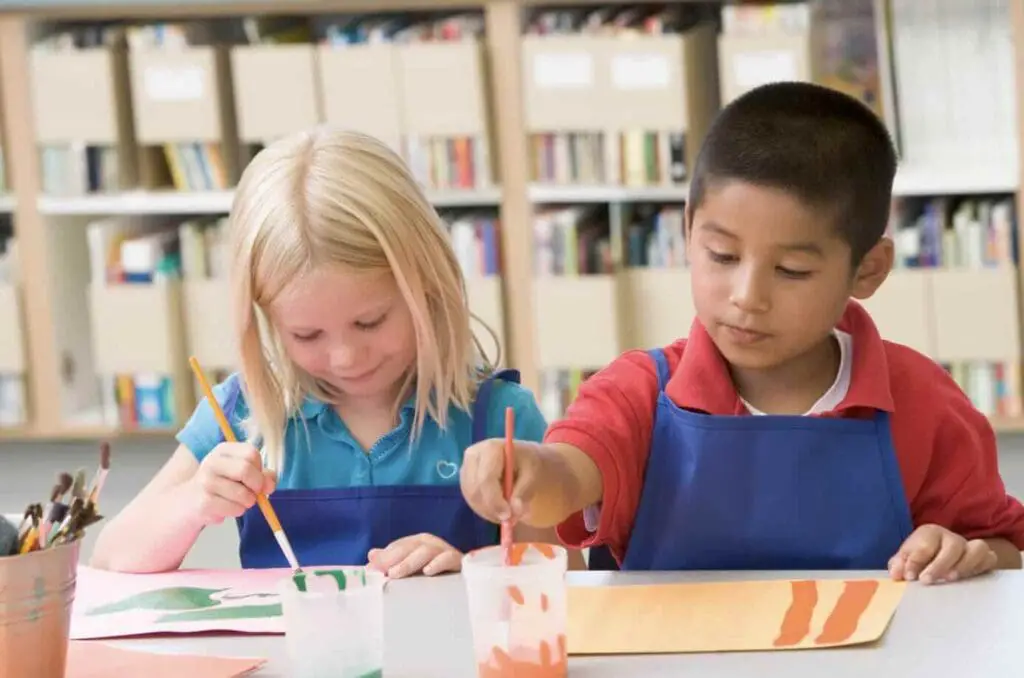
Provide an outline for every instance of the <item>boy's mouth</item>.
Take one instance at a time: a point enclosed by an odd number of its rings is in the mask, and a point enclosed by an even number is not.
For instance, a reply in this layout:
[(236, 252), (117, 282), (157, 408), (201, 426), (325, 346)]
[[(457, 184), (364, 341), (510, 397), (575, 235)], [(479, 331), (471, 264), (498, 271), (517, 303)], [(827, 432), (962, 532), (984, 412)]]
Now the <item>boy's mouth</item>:
[(755, 344), (769, 338), (770, 334), (723, 323), (722, 327), (729, 337), (734, 343), (748, 345)]

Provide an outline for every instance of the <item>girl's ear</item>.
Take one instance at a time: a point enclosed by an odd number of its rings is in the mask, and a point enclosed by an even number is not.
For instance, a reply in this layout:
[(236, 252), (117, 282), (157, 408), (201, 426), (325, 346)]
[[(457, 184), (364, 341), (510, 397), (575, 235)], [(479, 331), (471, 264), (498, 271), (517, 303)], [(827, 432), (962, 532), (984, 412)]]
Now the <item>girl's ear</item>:
[(865, 254), (854, 273), (852, 284), (851, 296), (862, 300), (871, 297), (886, 279), (893, 266), (894, 260), (894, 245), (892, 239), (884, 236), (874, 247)]

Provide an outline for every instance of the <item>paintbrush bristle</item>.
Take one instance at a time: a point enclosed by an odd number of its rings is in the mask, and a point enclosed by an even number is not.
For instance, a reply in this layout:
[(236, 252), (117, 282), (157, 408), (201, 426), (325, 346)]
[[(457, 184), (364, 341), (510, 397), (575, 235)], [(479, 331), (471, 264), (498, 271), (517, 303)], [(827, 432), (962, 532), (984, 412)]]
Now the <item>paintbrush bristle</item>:
[(103, 441), (100, 446), (100, 467), (104, 470), (109, 470), (110, 467), (111, 451), (109, 442)]
[(60, 494), (62, 495), (68, 492), (71, 488), (73, 484), (73, 479), (72, 475), (66, 472), (59, 473), (58, 480), (59, 486), (61, 490)]

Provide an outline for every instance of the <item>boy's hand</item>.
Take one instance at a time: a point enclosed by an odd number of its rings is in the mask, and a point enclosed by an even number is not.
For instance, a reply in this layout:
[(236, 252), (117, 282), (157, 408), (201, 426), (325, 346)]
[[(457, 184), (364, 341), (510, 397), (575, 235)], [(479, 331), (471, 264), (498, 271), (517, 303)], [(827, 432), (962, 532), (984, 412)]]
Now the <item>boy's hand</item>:
[(446, 572), (456, 572), (461, 570), (462, 553), (440, 538), (430, 534), (417, 534), (398, 539), (383, 549), (371, 549), (368, 555), (369, 566), (382, 572), (392, 580), (413, 575), (422, 572), (426, 577)]
[(917, 579), (926, 584), (949, 582), (972, 577), (991, 571), (997, 567), (997, 555), (987, 542), (981, 539), (969, 540), (943, 527), (932, 524), (918, 527), (907, 539), (889, 562), (889, 572), (894, 579), (912, 581)]
[(255, 504), (257, 493), (271, 494), (276, 486), (276, 477), (272, 470), (264, 469), (259, 452), (249, 443), (225, 443), (218, 445), (205, 457), (190, 482), (195, 498), (195, 510), (204, 524), (220, 523), (226, 518), (237, 518)]
[(539, 476), (540, 458), (537, 445), (532, 443), (515, 442), (513, 451), (514, 479), (511, 502), (506, 501), (504, 494), (504, 474), (505, 456), (503, 439), (488, 439), (466, 448), (460, 472), (460, 485), (466, 501), (475, 512), (486, 520), (497, 523), (507, 520), (517, 520), (525, 515)]

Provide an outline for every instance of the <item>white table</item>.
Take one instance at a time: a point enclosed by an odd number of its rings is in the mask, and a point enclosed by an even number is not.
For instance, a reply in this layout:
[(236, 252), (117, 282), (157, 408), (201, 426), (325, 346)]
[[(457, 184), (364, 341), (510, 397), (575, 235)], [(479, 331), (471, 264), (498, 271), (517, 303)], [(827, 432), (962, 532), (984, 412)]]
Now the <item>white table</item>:
[[(577, 678), (669, 677), (696, 676), (703, 678), (887, 678), (943, 678), (947, 676), (1020, 676), (1024, 662), (1024, 571), (1006, 571), (959, 583), (928, 587), (910, 584), (885, 636), (877, 645), (834, 649), (739, 653), (593, 657), (570, 657), (570, 676)], [(391, 582), (386, 593), (386, 639), (385, 678), (476, 678), (464, 585), (459, 574), (430, 579), (422, 577)], [(110, 641), (121, 647), (154, 651), (264, 657), (270, 660), (255, 676), (262, 678), (287, 678), (287, 665), (283, 636), (186, 636)], [(570, 572), (570, 584), (587, 585), (764, 578), (818, 578), (880, 575), (874, 572), (724, 573), (604, 573)]]

